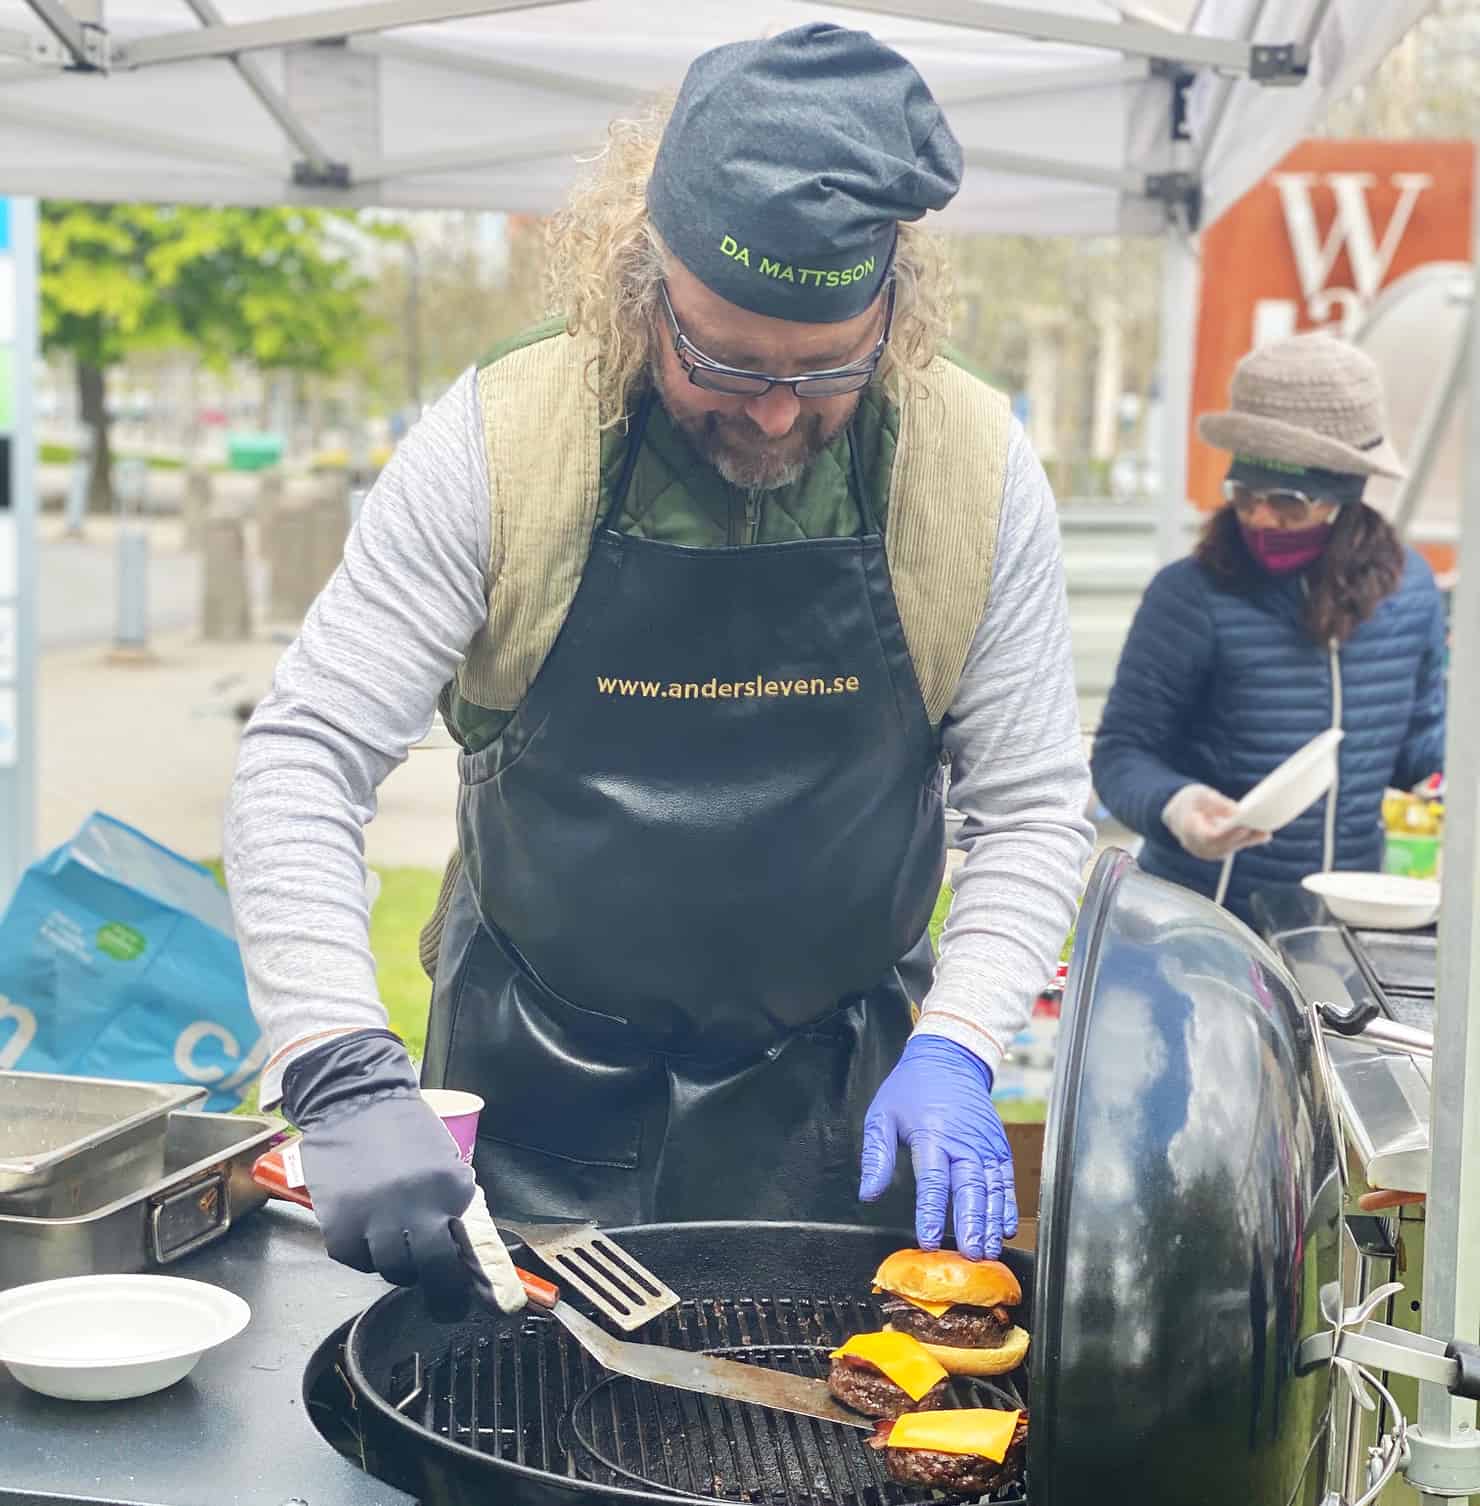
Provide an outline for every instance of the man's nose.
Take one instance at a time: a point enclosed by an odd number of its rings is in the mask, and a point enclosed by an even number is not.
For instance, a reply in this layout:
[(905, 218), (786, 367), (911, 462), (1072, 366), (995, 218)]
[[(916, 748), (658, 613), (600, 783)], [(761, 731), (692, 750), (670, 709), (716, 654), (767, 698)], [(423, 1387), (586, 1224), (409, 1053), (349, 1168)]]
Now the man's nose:
[(800, 408), (800, 401), (790, 387), (777, 386), (746, 404), (746, 415), (770, 438), (780, 438), (787, 434), (795, 424)]

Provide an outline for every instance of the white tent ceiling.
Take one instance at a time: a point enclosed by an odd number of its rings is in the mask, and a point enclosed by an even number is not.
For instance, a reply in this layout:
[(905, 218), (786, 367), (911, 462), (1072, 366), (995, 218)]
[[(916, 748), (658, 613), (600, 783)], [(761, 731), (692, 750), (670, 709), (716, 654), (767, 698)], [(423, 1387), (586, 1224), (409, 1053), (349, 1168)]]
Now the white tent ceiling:
[[(1014, 6), (979, 0), (853, 0), (846, 8), (798, 0), (394, 0), (329, 6), (298, 0), (0, 0), (0, 193), (104, 198), (550, 211), (612, 114), (646, 93), (674, 86), (695, 54), (718, 43), (819, 18), (868, 28), (912, 57), (944, 103), (967, 151), (968, 180), (949, 216), (955, 229), (1078, 234), (1160, 231), (1168, 221), (1157, 180), (1177, 198), (1198, 183), (1204, 221), (1226, 207), (1308, 128), (1328, 100), (1362, 77), (1431, 4), (1424, 0), (1252, 0), (1046, 0)], [(1172, 141), (1176, 74), (1183, 73), (1191, 141)], [(1250, 70), (1290, 73), (1292, 64), (1306, 75), (1294, 83), (1249, 82)]]

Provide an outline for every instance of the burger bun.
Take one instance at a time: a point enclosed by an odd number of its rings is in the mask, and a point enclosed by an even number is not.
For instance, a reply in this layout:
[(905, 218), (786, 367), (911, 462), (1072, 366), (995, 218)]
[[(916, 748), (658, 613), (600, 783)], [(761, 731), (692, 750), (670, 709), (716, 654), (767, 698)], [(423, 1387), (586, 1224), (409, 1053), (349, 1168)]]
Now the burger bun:
[(949, 1374), (982, 1377), (1003, 1374), (1017, 1369), (1027, 1357), (1030, 1341), (1029, 1333), (1020, 1326), (1013, 1326), (1007, 1333), (1001, 1347), (958, 1347), (926, 1343), (922, 1345)]
[(874, 1287), (917, 1301), (942, 1302), (983, 1307), (1016, 1306), (1023, 1300), (1020, 1284), (1008, 1266), (997, 1260), (971, 1261), (956, 1251), (904, 1249), (887, 1256), (874, 1276)]

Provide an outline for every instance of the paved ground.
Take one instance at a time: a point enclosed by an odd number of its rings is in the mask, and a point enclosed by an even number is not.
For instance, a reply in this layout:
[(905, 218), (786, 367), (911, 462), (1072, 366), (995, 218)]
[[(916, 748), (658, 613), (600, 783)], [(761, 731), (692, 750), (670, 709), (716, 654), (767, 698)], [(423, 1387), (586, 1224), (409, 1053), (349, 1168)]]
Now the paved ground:
[[(90, 810), (100, 807), (190, 857), (215, 856), (221, 851), (221, 821), (237, 750), (238, 724), (230, 709), (237, 700), (262, 693), (283, 644), (269, 641), (225, 645), (201, 643), (188, 633), (157, 636), (157, 662), (139, 665), (110, 664), (99, 646), (58, 650), (43, 656), (40, 677), (38, 838), (44, 850), (66, 838)], [(453, 752), (445, 748), (417, 750), (381, 789), (380, 813), (367, 832), (367, 852), (373, 864), (441, 867), (452, 845), (456, 772)]]
[[(201, 580), (199, 557), (183, 550), (178, 520), (151, 520), (149, 614), (154, 660), (142, 663), (112, 662), (116, 593), (115, 535), (112, 520), (88, 520), (83, 539), (66, 538), (56, 514), (44, 516), (39, 529), (39, 611), (42, 657), (38, 675), (38, 844), (43, 851), (65, 839), (92, 808), (102, 808), (188, 856), (219, 855), (222, 814), (236, 755), (239, 725), (232, 708), (263, 693), (290, 633), (265, 630), (254, 642), (206, 644), (197, 637)], [(415, 752), (382, 789), (381, 812), (366, 836), (369, 855), (374, 864), (440, 867), (451, 847), (456, 774), (453, 752), (445, 745)], [(260, 588), (256, 621), (262, 621)]]

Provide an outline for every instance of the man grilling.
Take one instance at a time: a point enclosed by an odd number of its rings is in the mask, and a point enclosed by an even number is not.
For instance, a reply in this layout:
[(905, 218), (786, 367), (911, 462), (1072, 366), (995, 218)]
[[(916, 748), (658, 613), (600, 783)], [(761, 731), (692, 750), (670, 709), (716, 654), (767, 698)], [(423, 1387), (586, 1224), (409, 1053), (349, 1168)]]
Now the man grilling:
[[(434, 1314), (455, 1316), (468, 1297), (461, 1222), (474, 1191), (378, 1001), (368, 935), (362, 833), (380, 785), (439, 708), (462, 749), (457, 851), (430, 936), (435, 978), (422, 1082), (483, 1095), (475, 1168), (495, 1218), (585, 1216), (606, 1224), (715, 1218), (909, 1222), (929, 1249), (951, 1228), (968, 1257), (994, 1256), (1017, 1225), (1010, 1151), (989, 1091), (1005, 1045), (1022, 1023), (1069, 926), (1089, 835), (1056, 518), (1048, 483), (1004, 400), (942, 355), (950, 307), (943, 253), (914, 223), (957, 192), (963, 158), (944, 116), (911, 64), (867, 33), (815, 24), (701, 55), (668, 114), (614, 124), (606, 151), (551, 229), (555, 316), (465, 375), (406, 437), (367, 500), (344, 556), (244, 734), (227, 826), (227, 865), (252, 999), (273, 1047), (262, 1090), (304, 1131), (304, 1169), (331, 1256), (425, 1291)], [(937, 964), (926, 930), (943, 873), (942, 763), (967, 849)]]

